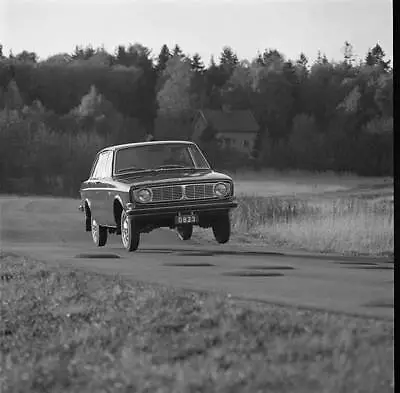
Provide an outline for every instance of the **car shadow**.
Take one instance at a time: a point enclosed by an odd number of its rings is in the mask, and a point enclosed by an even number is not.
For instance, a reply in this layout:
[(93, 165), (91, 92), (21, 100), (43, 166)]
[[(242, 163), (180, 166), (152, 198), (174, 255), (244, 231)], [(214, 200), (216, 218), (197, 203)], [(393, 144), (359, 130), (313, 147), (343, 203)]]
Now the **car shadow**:
[(184, 248), (143, 248), (136, 251), (137, 253), (150, 254), (170, 254), (182, 256), (222, 256), (245, 255), (268, 256), (266, 255), (275, 256), (286, 256), (286, 254), (277, 252), (269, 252), (265, 251), (261, 252), (255, 251), (218, 250), (203, 250)]

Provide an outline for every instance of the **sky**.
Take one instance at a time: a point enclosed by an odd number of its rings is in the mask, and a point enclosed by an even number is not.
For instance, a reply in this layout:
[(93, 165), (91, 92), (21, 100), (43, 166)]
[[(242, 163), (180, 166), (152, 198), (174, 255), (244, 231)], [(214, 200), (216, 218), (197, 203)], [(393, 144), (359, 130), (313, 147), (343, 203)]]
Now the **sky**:
[(342, 48), (346, 39), (353, 45), (355, 55), (364, 59), (366, 52), (377, 43), (382, 46), (389, 59), (393, 59), (393, 24), (392, 1), (387, 0), (178, 0), (0, 0), (0, 42), (6, 55), (11, 50), (15, 54), (23, 50), (35, 51), (42, 59), (57, 53), (74, 51), (74, 46), (92, 44), (95, 48), (102, 45), (112, 53), (117, 45), (138, 42), (152, 49), (155, 56), (165, 42), (171, 49), (177, 43), (186, 54), (192, 55), (198, 51), (207, 65), (212, 54), (217, 60), (224, 45), (231, 46), (240, 58), (250, 60), (267, 48), (277, 49), (289, 59), (297, 59), (302, 51), (312, 61), (317, 57), (318, 51), (325, 53), (329, 60), (339, 60), (343, 58)]

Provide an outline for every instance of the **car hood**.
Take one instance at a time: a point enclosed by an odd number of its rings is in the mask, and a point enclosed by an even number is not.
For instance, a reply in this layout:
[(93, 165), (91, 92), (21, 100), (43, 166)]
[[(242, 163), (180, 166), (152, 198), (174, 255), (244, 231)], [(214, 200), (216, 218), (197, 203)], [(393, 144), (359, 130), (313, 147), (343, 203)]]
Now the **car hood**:
[(198, 181), (202, 182), (206, 181), (225, 180), (231, 180), (230, 176), (211, 170), (200, 170), (196, 171), (190, 170), (169, 170), (157, 172), (151, 172), (120, 175), (114, 179), (127, 185), (140, 186), (150, 184), (171, 182), (173, 183), (186, 182), (194, 182)]

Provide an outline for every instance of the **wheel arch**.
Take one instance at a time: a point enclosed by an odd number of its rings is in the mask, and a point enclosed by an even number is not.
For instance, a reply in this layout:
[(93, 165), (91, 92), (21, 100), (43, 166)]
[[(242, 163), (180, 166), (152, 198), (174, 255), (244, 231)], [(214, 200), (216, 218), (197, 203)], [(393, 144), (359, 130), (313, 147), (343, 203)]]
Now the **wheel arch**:
[(90, 232), (91, 230), (91, 205), (90, 201), (91, 200), (85, 199), (84, 203), (85, 219), (85, 226), (86, 232)]
[(122, 207), (124, 206), (122, 201), (121, 197), (117, 195), (114, 199), (113, 205), (113, 209), (114, 219), (118, 229), (119, 225), (120, 227), (121, 221), (120, 223), (121, 217), (121, 215), (124, 208)]

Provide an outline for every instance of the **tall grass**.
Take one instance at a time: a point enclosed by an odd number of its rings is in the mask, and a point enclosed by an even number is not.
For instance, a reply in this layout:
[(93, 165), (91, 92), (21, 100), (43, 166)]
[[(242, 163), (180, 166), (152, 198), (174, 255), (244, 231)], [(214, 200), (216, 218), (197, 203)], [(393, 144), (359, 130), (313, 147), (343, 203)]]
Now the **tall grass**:
[(241, 196), (239, 200), (239, 206), (232, 213), (233, 232), (234, 236), (246, 234), (257, 242), (299, 249), (306, 249), (312, 251), (378, 255), (393, 252), (394, 244), (394, 211), (393, 200), (385, 198), (373, 199), (361, 199), (356, 197), (342, 198), (312, 202), (298, 199), (269, 198), (246, 196)]
[[(365, 199), (357, 197), (327, 198), (315, 197), (311, 200), (279, 197), (238, 196), (239, 206), (231, 212), (232, 228), (232, 243), (246, 243), (258, 246), (273, 247), (294, 250), (304, 250), (316, 252), (348, 254), (353, 255), (392, 255), (394, 248), (394, 211), (393, 196), (370, 199)], [(212, 232), (208, 230), (198, 230), (197, 234), (204, 240), (212, 241)]]

